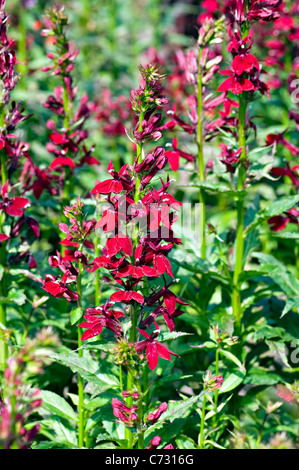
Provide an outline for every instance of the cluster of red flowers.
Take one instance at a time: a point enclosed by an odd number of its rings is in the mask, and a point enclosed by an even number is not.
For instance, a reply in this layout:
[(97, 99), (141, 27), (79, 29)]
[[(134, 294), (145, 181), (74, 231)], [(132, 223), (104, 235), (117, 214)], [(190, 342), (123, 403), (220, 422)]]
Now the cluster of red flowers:
[[(15, 70), (15, 66), (17, 62), (14, 46), (15, 42), (7, 37), (7, 17), (4, 9), (6, 1), (2, 0), (0, 4), (0, 75), (3, 88), (0, 103), (0, 143), (1, 165), (1, 178), (2, 184), (0, 206), (0, 213), (14, 218), (12, 222), (8, 224), (9, 219), (1, 215), (0, 236), (0, 243), (2, 243), (2, 257), (3, 265), (7, 266), (8, 261), (9, 239), (17, 237), (25, 230), (20, 240), (25, 241), (26, 246), (20, 244), (20, 251), (11, 256), (9, 262), (13, 264), (22, 260), (28, 262), (30, 268), (36, 268), (36, 263), (30, 252), (26, 234), (27, 227), (35, 238), (39, 238), (39, 225), (37, 221), (31, 217), (25, 216), (25, 210), (30, 204), (30, 200), (22, 195), (30, 189), (24, 184), (16, 190), (13, 184), (14, 176), (21, 165), (26, 166), (28, 161), (30, 161), (29, 150), (29, 145), (18, 137), (14, 132), (15, 128), (32, 115), (24, 115), (24, 109), (20, 103), (10, 102), (11, 93), (18, 81), (19, 77)], [(3, 285), (6, 285), (6, 280), (3, 280)], [(23, 183), (22, 176), (19, 180)], [(3, 296), (7, 295), (4, 291)], [(14, 220), (18, 217), (17, 221)]]
[[(158, 316), (164, 316), (171, 332), (174, 328), (174, 318), (183, 313), (177, 307), (177, 303), (184, 303), (172, 293), (169, 288), (174, 281), (170, 263), (167, 257), (174, 244), (181, 241), (173, 236), (172, 226), (176, 218), (175, 212), (180, 204), (167, 191), (170, 181), (162, 182), (162, 187), (158, 190), (151, 187), (154, 176), (167, 164), (164, 148), (157, 147), (142, 159), (136, 158), (133, 166), (124, 165), (118, 173), (113, 168), (112, 162), (109, 164), (108, 171), (112, 178), (96, 184), (91, 193), (105, 195), (109, 206), (103, 213), (95, 228), (103, 228), (104, 232), (113, 235), (108, 238), (101, 255), (93, 260), (91, 271), (102, 267), (109, 271), (118, 288), (110, 297), (110, 302), (128, 304), (140, 309), (139, 316), (143, 326), (148, 327)], [(143, 81), (139, 90), (132, 91), (133, 108), (142, 116), (139, 120), (139, 126), (135, 126), (134, 135), (137, 146), (151, 139), (156, 140), (160, 135), (159, 126), (160, 114), (154, 111), (165, 103), (165, 99), (161, 93), (160, 77), (153, 67), (149, 66), (141, 70)], [(90, 324), (89, 330), (84, 333), (84, 338), (98, 334), (96, 324), (107, 326), (119, 335), (122, 330), (119, 322), (120, 314), (110, 309), (111, 305), (109, 302), (105, 307), (94, 309), (91, 313), (96, 316), (92, 319), (90, 309), (86, 318)], [(150, 335), (142, 330), (139, 330), (147, 339), (136, 344), (136, 350), (139, 354), (146, 348), (149, 366), (153, 369), (157, 366), (158, 355), (170, 360), (170, 356), (166, 347), (155, 341), (156, 333)], [(144, 288), (144, 278), (146, 283), (159, 277), (163, 279), (164, 287)], [(154, 310), (148, 317), (144, 318), (143, 306), (149, 306)], [(139, 229), (136, 237), (137, 224)], [(87, 327), (86, 323), (80, 326)]]
[[(90, 193), (105, 196), (107, 206), (96, 225), (94, 220), (87, 222), (82, 219), (83, 204), (79, 201), (71, 208), (72, 216), (66, 208), (65, 213), (70, 219), (71, 227), (60, 223), (60, 228), (67, 236), (61, 243), (68, 246), (74, 246), (80, 250), (75, 252), (73, 259), (63, 257), (58, 253), (56, 257), (50, 257), (50, 265), (59, 267), (63, 273), (61, 278), (48, 274), (43, 284), (44, 290), (57, 297), (64, 297), (70, 301), (76, 301), (79, 295), (67, 285), (76, 283), (78, 271), (71, 262), (79, 259), (90, 273), (100, 268), (108, 270), (113, 284), (117, 286), (117, 290), (111, 295), (105, 305), (86, 309), (85, 320), (80, 326), (88, 329), (82, 336), (82, 340), (98, 335), (105, 326), (119, 336), (124, 336), (120, 320), (124, 315), (120, 311), (110, 309), (114, 303), (122, 303), (139, 309), (138, 315), (143, 328), (147, 328), (159, 317), (163, 317), (171, 332), (175, 329), (174, 319), (183, 313), (177, 305), (185, 303), (170, 291), (170, 287), (174, 280), (170, 262), (167, 257), (174, 245), (181, 241), (173, 236), (172, 226), (177, 217), (175, 213), (181, 204), (167, 192), (170, 181), (162, 182), (162, 186), (159, 190), (152, 187), (153, 178), (167, 163), (164, 148), (156, 147), (152, 152), (144, 156), (143, 160), (136, 157), (133, 165), (122, 167), (119, 172), (115, 171), (111, 162), (107, 168), (111, 178), (97, 183)], [(140, 121), (140, 130), (135, 127), (134, 135), (138, 146), (150, 139), (157, 140), (156, 131), (161, 114), (154, 111), (165, 102), (159, 81), (160, 77), (154, 67), (149, 66), (141, 70), (143, 81), (140, 89), (132, 91), (133, 107), (137, 110), (143, 109)], [(170, 361), (170, 351), (156, 340), (157, 332), (149, 334), (143, 330), (138, 330), (146, 339), (136, 343), (136, 350), (140, 355), (145, 348), (150, 369), (157, 367), (158, 355)], [(101, 228), (109, 235), (101, 254), (89, 263), (81, 250), (85, 246), (92, 249), (92, 244), (87, 238), (93, 230)], [(162, 279), (164, 285), (144, 289), (144, 284), (158, 278)], [(152, 308), (152, 313), (146, 316), (146, 306)]]
[[(88, 135), (85, 124), (91, 113), (91, 104), (88, 103), (88, 94), (83, 95), (76, 110), (74, 108), (78, 91), (78, 87), (73, 85), (72, 72), (74, 68), (74, 63), (79, 53), (77, 49), (73, 50), (71, 45), (66, 37), (65, 28), (67, 25), (67, 16), (65, 15), (63, 6), (52, 7), (45, 20), (46, 29), (41, 32), (43, 36), (51, 37), (55, 50), (47, 53), (47, 57), (52, 61), (52, 64), (43, 68), (44, 72), (50, 72), (55, 75), (60, 79), (61, 84), (55, 88), (53, 95), (50, 95), (47, 100), (43, 105), (61, 118), (61, 129), (57, 128), (54, 120), (48, 120), (47, 126), (50, 131), (47, 147), (48, 151), (53, 154), (54, 158), (49, 168), (51, 172), (56, 171), (60, 172), (62, 168), (67, 167), (67, 171), (72, 172), (75, 167), (80, 167), (84, 164), (91, 165), (97, 165), (101, 163), (92, 155), (94, 150), (93, 146), (89, 147), (86, 142)], [(63, 174), (60, 179), (62, 185), (66, 176)]]

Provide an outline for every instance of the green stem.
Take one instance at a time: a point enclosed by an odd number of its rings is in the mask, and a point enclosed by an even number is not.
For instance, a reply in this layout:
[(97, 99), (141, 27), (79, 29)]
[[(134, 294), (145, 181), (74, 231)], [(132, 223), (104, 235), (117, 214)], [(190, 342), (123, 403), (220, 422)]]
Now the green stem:
[(123, 386), (123, 379), (122, 366), (123, 365), (119, 364), (119, 373), (120, 387), (121, 393), (122, 393), (124, 389)]
[[(95, 304), (97, 307), (100, 303), (101, 298), (100, 285), (100, 272), (98, 268), (95, 272)], [(100, 254), (100, 251), (98, 247), (99, 243), (99, 239), (100, 238), (96, 237), (95, 242), (95, 254), (97, 258)]]
[[(1, 265), (3, 269), (2, 276), (0, 284), (0, 296), (6, 298), (7, 296), (7, 283), (6, 260), (6, 243), (7, 242), (3, 241), (0, 247), (0, 255)], [(5, 368), (6, 361), (7, 357), (7, 346), (4, 338), (5, 334), (5, 330), (1, 333), (0, 344), (0, 367)], [(0, 151), (1, 165), (1, 180), (3, 186), (8, 179), (8, 173), (6, 157), (4, 150)], [(4, 303), (0, 303), (0, 322), (5, 328), (7, 324), (6, 306)], [(3, 103), (0, 103), (0, 131), (4, 131), (5, 121), (5, 109)], [(4, 221), (4, 211), (0, 216), (0, 232), (3, 233)]]
[[(202, 77), (201, 61), (202, 55), (202, 48), (200, 48), (198, 63), (197, 103), (198, 116), (197, 139), (198, 151), (197, 155), (198, 163), (198, 174), (200, 182), (204, 182), (205, 180), (204, 164), (203, 145), (204, 141), (203, 134), (203, 99), (202, 88), (203, 90)], [(205, 195), (204, 190), (200, 188), (199, 192), (200, 214), (201, 257), (204, 259), (206, 258), (206, 216)]]
[(138, 435), (138, 449), (144, 449), (144, 438), (143, 419), (144, 415), (143, 410), (143, 398), (142, 387), (140, 378), (138, 378), (137, 381), (137, 390), (140, 396), (140, 398), (138, 404), (138, 419), (140, 423), (140, 427)]
[[(78, 414), (79, 418), (78, 431), (78, 447), (80, 448), (84, 446), (84, 385), (82, 377), (78, 373), (78, 395), (79, 399), (78, 404)], [(82, 277), (83, 267), (81, 262), (79, 262), (79, 271), (77, 283), (78, 302), (78, 306), (81, 310), (81, 316), (83, 315), (82, 302)], [(82, 329), (78, 326), (78, 348), (79, 358), (83, 357), (83, 351), (82, 347), (83, 343), (81, 339), (82, 333)]]
[[(6, 241), (2, 241), (0, 248), (0, 256), (1, 266), (3, 270), (2, 273), (2, 277), (0, 283), (0, 296), (6, 299), (8, 292), (7, 278), (6, 255)], [(5, 338), (5, 329), (0, 332), (0, 369), (5, 368), (7, 357), (7, 346)], [(7, 324), (6, 304), (1, 302), (0, 305), (0, 322), (3, 326), (5, 328)], [(0, 232), (3, 233), (4, 219), (4, 212), (0, 216)]]
[[(137, 203), (139, 199), (139, 192), (140, 182), (140, 178), (138, 173), (136, 173), (135, 176), (136, 180), (135, 181), (135, 203)], [(142, 159), (142, 153), (143, 145), (141, 144), (137, 144), (137, 162), (138, 164), (141, 163)], [(138, 127), (139, 133), (142, 129), (142, 128), (141, 124), (144, 119), (144, 113), (145, 112), (141, 111), (139, 117), (139, 129)]]
[(295, 246), (295, 252), (296, 268), (296, 278), (299, 279), (299, 243), (297, 239)]
[[(215, 375), (218, 376), (219, 374), (219, 350), (217, 347), (215, 357)], [(217, 388), (215, 391), (214, 403), (215, 407), (215, 414), (217, 411), (218, 401), (218, 397), (219, 391)]]
[(202, 409), (201, 419), (200, 434), (200, 439), (199, 448), (201, 449), (203, 448), (204, 438), (204, 431), (205, 417), (206, 399), (206, 392), (204, 389), (204, 395)]
[[(235, 260), (235, 266), (233, 278), (232, 304), (234, 319), (235, 317), (237, 335), (241, 333), (242, 313), (240, 285), (239, 277), (242, 272), (243, 266), (244, 238), (244, 198), (239, 196), (238, 196), (236, 201), (237, 217), (236, 249)], [(240, 191), (243, 189), (246, 175), (246, 102), (244, 94), (243, 92), (240, 96), (239, 105), (239, 146), (242, 150), (239, 161), (239, 169), (237, 190)]]
[(26, 25), (27, 18), (26, 11), (22, 9), (19, 16), (19, 29), (18, 52), (18, 60), (22, 63), (20, 63), (18, 68), (20, 73), (23, 75), (22, 80), (20, 80), (20, 87), (25, 89), (26, 85), (24, 79), (26, 75), (27, 71), (27, 55), (26, 40), (27, 36)]

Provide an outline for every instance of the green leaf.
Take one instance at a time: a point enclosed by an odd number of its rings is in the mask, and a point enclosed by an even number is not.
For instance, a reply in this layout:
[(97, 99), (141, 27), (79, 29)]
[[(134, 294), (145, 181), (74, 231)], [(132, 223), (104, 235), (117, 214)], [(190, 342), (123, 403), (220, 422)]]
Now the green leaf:
[(158, 340), (162, 342), (175, 339), (179, 337), (190, 335), (193, 335), (193, 333), (179, 332), (173, 331), (175, 332), (170, 332), (160, 333), (158, 339)]
[(240, 370), (235, 369), (229, 373), (227, 377), (222, 384), (220, 389), (219, 390), (219, 394), (227, 393), (228, 392), (234, 389), (238, 386), (243, 382), (245, 376), (245, 372), (242, 370)]
[(295, 239), (299, 239), (299, 233), (297, 232), (287, 232), (281, 231), (283, 232), (278, 231), (280, 232), (271, 232), (272, 236), (273, 236), (276, 238)]
[(73, 448), (77, 447), (77, 434), (75, 430), (73, 425), (66, 420), (57, 416), (48, 419), (44, 419), (40, 421), (41, 426), (40, 433), (44, 435), (49, 439), (63, 445), (67, 447)]
[(42, 390), (41, 393), (42, 404), (41, 406), (52, 414), (59, 416), (63, 418), (71, 419), (71, 420), (76, 422), (78, 421), (78, 417), (73, 409), (69, 403), (65, 399), (53, 392), (45, 390)]
[(288, 362), (285, 343), (281, 341), (276, 341), (266, 340), (266, 343), (271, 351), (277, 356), (279, 357), (282, 362), (287, 368), (292, 369)]
[(233, 362), (243, 371), (245, 371), (245, 369), (244, 367), (238, 358), (230, 352), (226, 350), (220, 349), (219, 348), (219, 353), (228, 359)]
[(284, 329), (279, 327), (273, 327), (269, 325), (266, 325), (256, 330), (254, 337), (255, 342), (261, 339), (269, 339), (278, 338), (287, 340), (292, 340), (292, 337), (286, 333)]
[(213, 441), (209, 440), (205, 440), (204, 442), (205, 444), (209, 444), (216, 448), (220, 449), (224, 449), (226, 448), (217, 443)]
[(229, 196), (234, 196), (239, 199), (247, 194), (245, 190), (234, 190), (231, 188), (222, 183), (219, 183), (208, 181), (199, 182), (201, 181), (194, 183), (190, 183), (188, 184), (188, 188), (193, 187), (197, 188), (201, 188), (208, 191), (226, 194)]
[(247, 372), (247, 376), (244, 380), (244, 384), (261, 385), (274, 385), (281, 382), (281, 377), (277, 374), (270, 371), (266, 368), (258, 367), (253, 367)]
[(169, 401), (167, 411), (164, 413), (159, 421), (153, 425), (148, 427), (148, 428), (145, 432), (145, 436), (148, 437), (154, 432), (164, 426), (165, 426), (165, 421), (172, 423), (178, 419), (185, 419), (191, 411), (194, 406), (203, 395), (203, 391), (200, 395), (194, 396), (184, 400), (176, 401)]
[(299, 201), (299, 195), (291, 196), (279, 199), (265, 208), (256, 213), (255, 217), (253, 221), (246, 229), (245, 233), (248, 234), (252, 230), (258, 226), (261, 222), (270, 218), (274, 216), (280, 215), (285, 212), (294, 207)]
[(99, 387), (101, 393), (109, 389), (118, 388), (120, 384), (118, 378), (115, 376), (106, 372), (103, 365), (94, 360), (89, 357), (79, 357), (76, 353), (72, 353), (68, 355), (64, 354), (52, 354), (51, 357), (55, 360), (65, 365), (71, 369), (74, 373), (78, 373), (84, 379), (91, 382)]
[(74, 325), (76, 323), (81, 319), (82, 315), (82, 310), (79, 306), (71, 311), (70, 318), (71, 325)]
[(107, 432), (110, 437), (111, 438), (115, 440), (121, 440), (121, 441), (125, 439), (125, 427), (123, 423), (119, 423), (114, 418), (113, 421), (107, 420), (103, 420), (103, 426)]
[(197, 449), (198, 447), (194, 440), (187, 436), (183, 435), (178, 438), (175, 441), (178, 448), (179, 449)]
[(6, 297), (0, 297), (0, 303), (5, 304), (9, 303), (13, 303), (20, 306), (25, 304), (27, 298), (23, 290), (16, 290), (15, 288), (11, 288), (6, 299)]

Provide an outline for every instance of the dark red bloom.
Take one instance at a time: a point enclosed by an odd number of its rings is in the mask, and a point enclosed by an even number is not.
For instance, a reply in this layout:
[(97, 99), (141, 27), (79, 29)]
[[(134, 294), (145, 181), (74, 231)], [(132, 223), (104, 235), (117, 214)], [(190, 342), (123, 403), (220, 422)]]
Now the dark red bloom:
[(22, 197), (17, 197), (17, 196), (10, 198), (8, 195), (8, 181), (6, 181), (6, 182), (2, 187), (1, 194), (2, 192), (2, 202), (0, 202), (0, 210), (6, 211), (5, 212), (9, 215), (15, 217), (21, 217), (24, 213), (25, 209), (30, 203), (29, 199)]
[(279, 8), (283, 0), (251, 0), (249, 10), (247, 15), (249, 20), (251, 21), (255, 20), (270, 21), (278, 19), (280, 17), (280, 13)]
[(298, 173), (299, 169), (299, 165), (295, 165), (292, 167), (289, 166), (289, 163), (287, 163), (286, 168), (278, 167), (273, 167), (270, 173), (274, 176), (288, 176), (296, 188), (299, 184), (299, 177)]
[(64, 297), (70, 302), (77, 301), (78, 299), (78, 294), (67, 287), (65, 283), (61, 281), (59, 281), (57, 277), (47, 274), (45, 277), (42, 288), (48, 292), (50, 294), (55, 297)]
[(108, 171), (113, 178), (113, 179), (102, 181), (104, 182), (98, 182), (94, 188), (92, 189), (91, 193), (96, 194), (109, 194), (114, 193), (119, 194), (125, 189), (130, 190), (132, 186), (132, 182), (129, 175), (127, 168), (127, 164), (120, 169), (119, 173), (115, 171), (113, 167), (113, 164), (110, 160), (108, 167)]
[(288, 223), (292, 223), (298, 225), (299, 225), (299, 212), (296, 208), (292, 208), (294, 209), (291, 209), (283, 215), (274, 216), (268, 219), (268, 221), (267, 221), (269, 225), (271, 230), (276, 231), (280, 231), (284, 229), (288, 224)]
[(239, 160), (239, 157), (242, 151), (242, 148), (241, 148), (234, 152), (231, 147), (230, 145), (221, 144), (218, 146), (222, 149), (221, 156), (222, 157), (220, 161), (225, 164), (228, 173), (235, 173), (236, 167)]
[(105, 305), (101, 307), (93, 308), (88, 308), (85, 313), (84, 318), (86, 321), (79, 324), (78, 326), (87, 329), (82, 335), (81, 339), (84, 340), (94, 337), (98, 335), (102, 332), (103, 327), (108, 328), (118, 336), (122, 335), (122, 329), (118, 319), (124, 316), (122, 312), (109, 309), (113, 304), (107, 300)]
[(139, 293), (135, 291), (116, 291), (110, 296), (110, 300), (113, 302), (131, 303), (135, 301), (141, 304), (144, 303), (144, 299), (142, 295)]
[(245, 53), (243, 54), (239, 54), (235, 56), (233, 60), (232, 65), (234, 71), (237, 75), (241, 75), (244, 71), (245, 72), (249, 73), (252, 69), (254, 66), (258, 71), (259, 69), (259, 63), (255, 56), (253, 54), (249, 53)]
[(122, 421), (125, 425), (130, 427), (137, 424), (138, 422), (138, 417), (136, 413), (138, 409), (137, 405), (132, 405), (130, 408), (121, 401), (115, 398), (112, 399), (112, 404), (113, 412), (114, 416)]
[(177, 140), (175, 137), (172, 142), (172, 144), (173, 150), (166, 150), (165, 154), (169, 162), (170, 166), (173, 171), (177, 171), (179, 168), (179, 158), (182, 157), (186, 159), (186, 160), (190, 162), (194, 161), (194, 155), (189, 154), (179, 149), (178, 150), (178, 145)]
[(146, 355), (150, 370), (154, 370), (158, 363), (158, 358), (160, 357), (167, 360), (171, 361), (171, 355), (179, 357), (176, 353), (174, 353), (161, 343), (155, 340), (158, 336), (160, 331), (156, 322), (155, 321), (155, 325), (157, 330), (150, 334), (139, 328), (138, 330), (146, 339), (139, 342), (134, 345), (138, 354), (142, 352), (146, 348)]
[(281, 144), (286, 148), (293, 154), (291, 155), (297, 155), (299, 152), (299, 148), (285, 139), (284, 134), (285, 133), (280, 133), (282, 134), (268, 134), (266, 138), (266, 142), (267, 146)]
[(239, 94), (243, 92), (244, 91), (250, 91), (255, 89), (253, 83), (249, 80), (245, 78), (238, 76), (236, 76), (234, 72), (230, 70), (219, 71), (222, 75), (227, 75), (230, 77), (224, 81), (218, 88), (217, 91), (230, 91), (234, 94)]

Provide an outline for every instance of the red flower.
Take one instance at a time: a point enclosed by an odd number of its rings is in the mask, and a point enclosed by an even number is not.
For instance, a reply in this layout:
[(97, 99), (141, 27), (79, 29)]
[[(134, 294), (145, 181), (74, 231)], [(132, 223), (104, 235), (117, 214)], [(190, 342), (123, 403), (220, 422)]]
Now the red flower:
[(42, 288), (48, 292), (50, 294), (55, 297), (64, 297), (70, 302), (79, 300), (78, 299), (78, 294), (75, 292), (66, 287), (65, 283), (61, 281), (57, 281), (58, 278), (51, 275), (47, 274), (43, 283), (43, 284)]
[(236, 164), (238, 163), (240, 154), (241, 154), (242, 150), (242, 148), (241, 148), (234, 152), (231, 148), (231, 146), (230, 145), (220, 144), (219, 146), (222, 150), (221, 155), (222, 159), (220, 161), (226, 165), (227, 172), (234, 174), (236, 169)]
[(222, 75), (229, 75), (229, 78), (227, 79), (219, 86), (217, 91), (230, 91), (234, 94), (239, 94), (243, 92), (244, 91), (249, 91), (254, 90), (255, 87), (251, 81), (245, 78), (239, 77), (241, 76), (236, 76), (233, 71), (229, 70), (219, 71)]
[(91, 193), (96, 194), (109, 194), (113, 193), (117, 194), (121, 193), (125, 189), (130, 189), (132, 183), (127, 170), (127, 164), (120, 169), (119, 173), (114, 170), (112, 162), (110, 160), (108, 167), (108, 171), (113, 177), (113, 179), (102, 181), (104, 182), (98, 182), (94, 188), (92, 189)]
[(268, 224), (270, 225), (270, 229), (274, 231), (279, 231), (284, 229), (288, 224), (288, 223), (292, 223), (298, 225), (299, 225), (299, 211), (295, 208), (289, 210), (289, 211), (285, 213), (285, 216), (282, 215), (274, 216), (268, 219)]
[(136, 405), (132, 405), (130, 408), (121, 401), (115, 398), (112, 399), (112, 404), (113, 412), (114, 416), (122, 421), (125, 425), (130, 427), (137, 423), (138, 423), (138, 417), (136, 414), (138, 408)]
[(292, 155), (297, 155), (299, 152), (299, 148), (297, 147), (293, 144), (287, 141), (284, 136), (284, 132), (280, 134), (268, 134), (266, 138), (266, 142), (267, 146), (270, 146), (274, 144), (276, 145), (280, 143), (292, 153)]
[(135, 291), (115, 291), (110, 297), (111, 302), (131, 303), (135, 301), (141, 304), (144, 303), (144, 299), (142, 295), (139, 293)]
[(249, 53), (245, 53), (243, 54), (239, 54), (233, 58), (232, 66), (234, 71), (237, 75), (241, 75), (244, 71), (245, 72), (249, 73), (254, 66), (258, 71), (259, 69), (259, 63), (255, 56), (253, 54)]
[(73, 160), (69, 157), (65, 156), (60, 156), (56, 158), (52, 162), (49, 167), (51, 171), (56, 170), (54, 169), (59, 168), (65, 166), (69, 166), (72, 170), (75, 168), (75, 164)]
[(158, 358), (160, 357), (167, 360), (171, 361), (171, 355), (179, 357), (176, 353), (174, 353), (161, 343), (156, 341), (159, 331), (157, 323), (155, 322), (156, 327), (158, 331), (155, 331), (149, 335), (148, 333), (141, 329), (137, 328), (138, 330), (146, 339), (136, 344), (135, 347), (138, 354), (142, 352), (146, 348), (146, 355), (150, 370), (154, 370), (158, 363)]
[(172, 142), (173, 150), (169, 150), (164, 153), (167, 158), (171, 168), (173, 171), (177, 171), (179, 167), (179, 158), (182, 157), (186, 159), (188, 161), (194, 161), (194, 156), (183, 151), (179, 149), (178, 148), (177, 144), (177, 140), (175, 137)]
[(29, 199), (22, 197), (15, 197), (9, 198), (8, 193), (8, 180), (2, 187), (2, 202), (0, 202), (0, 210), (4, 210), (8, 215), (15, 217), (21, 217), (24, 213), (25, 209), (30, 203)]
[(0, 233), (0, 243), (4, 242), (5, 241), (10, 238), (8, 235)]
[(299, 169), (299, 165), (296, 165), (291, 168), (290, 169), (289, 163), (287, 163), (286, 168), (278, 167), (273, 167), (270, 173), (274, 176), (288, 176), (296, 188), (299, 184), (299, 181), (297, 173)]
[(118, 319), (124, 316), (122, 312), (109, 309), (112, 305), (112, 303), (108, 301), (103, 307), (92, 308), (88, 308), (83, 318), (88, 321), (79, 324), (78, 326), (84, 328), (88, 329), (82, 334), (81, 339), (82, 341), (94, 337), (98, 335), (102, 332), (103, 327), (108, 328), (118, 336), (122, 335), (122, 329)]

